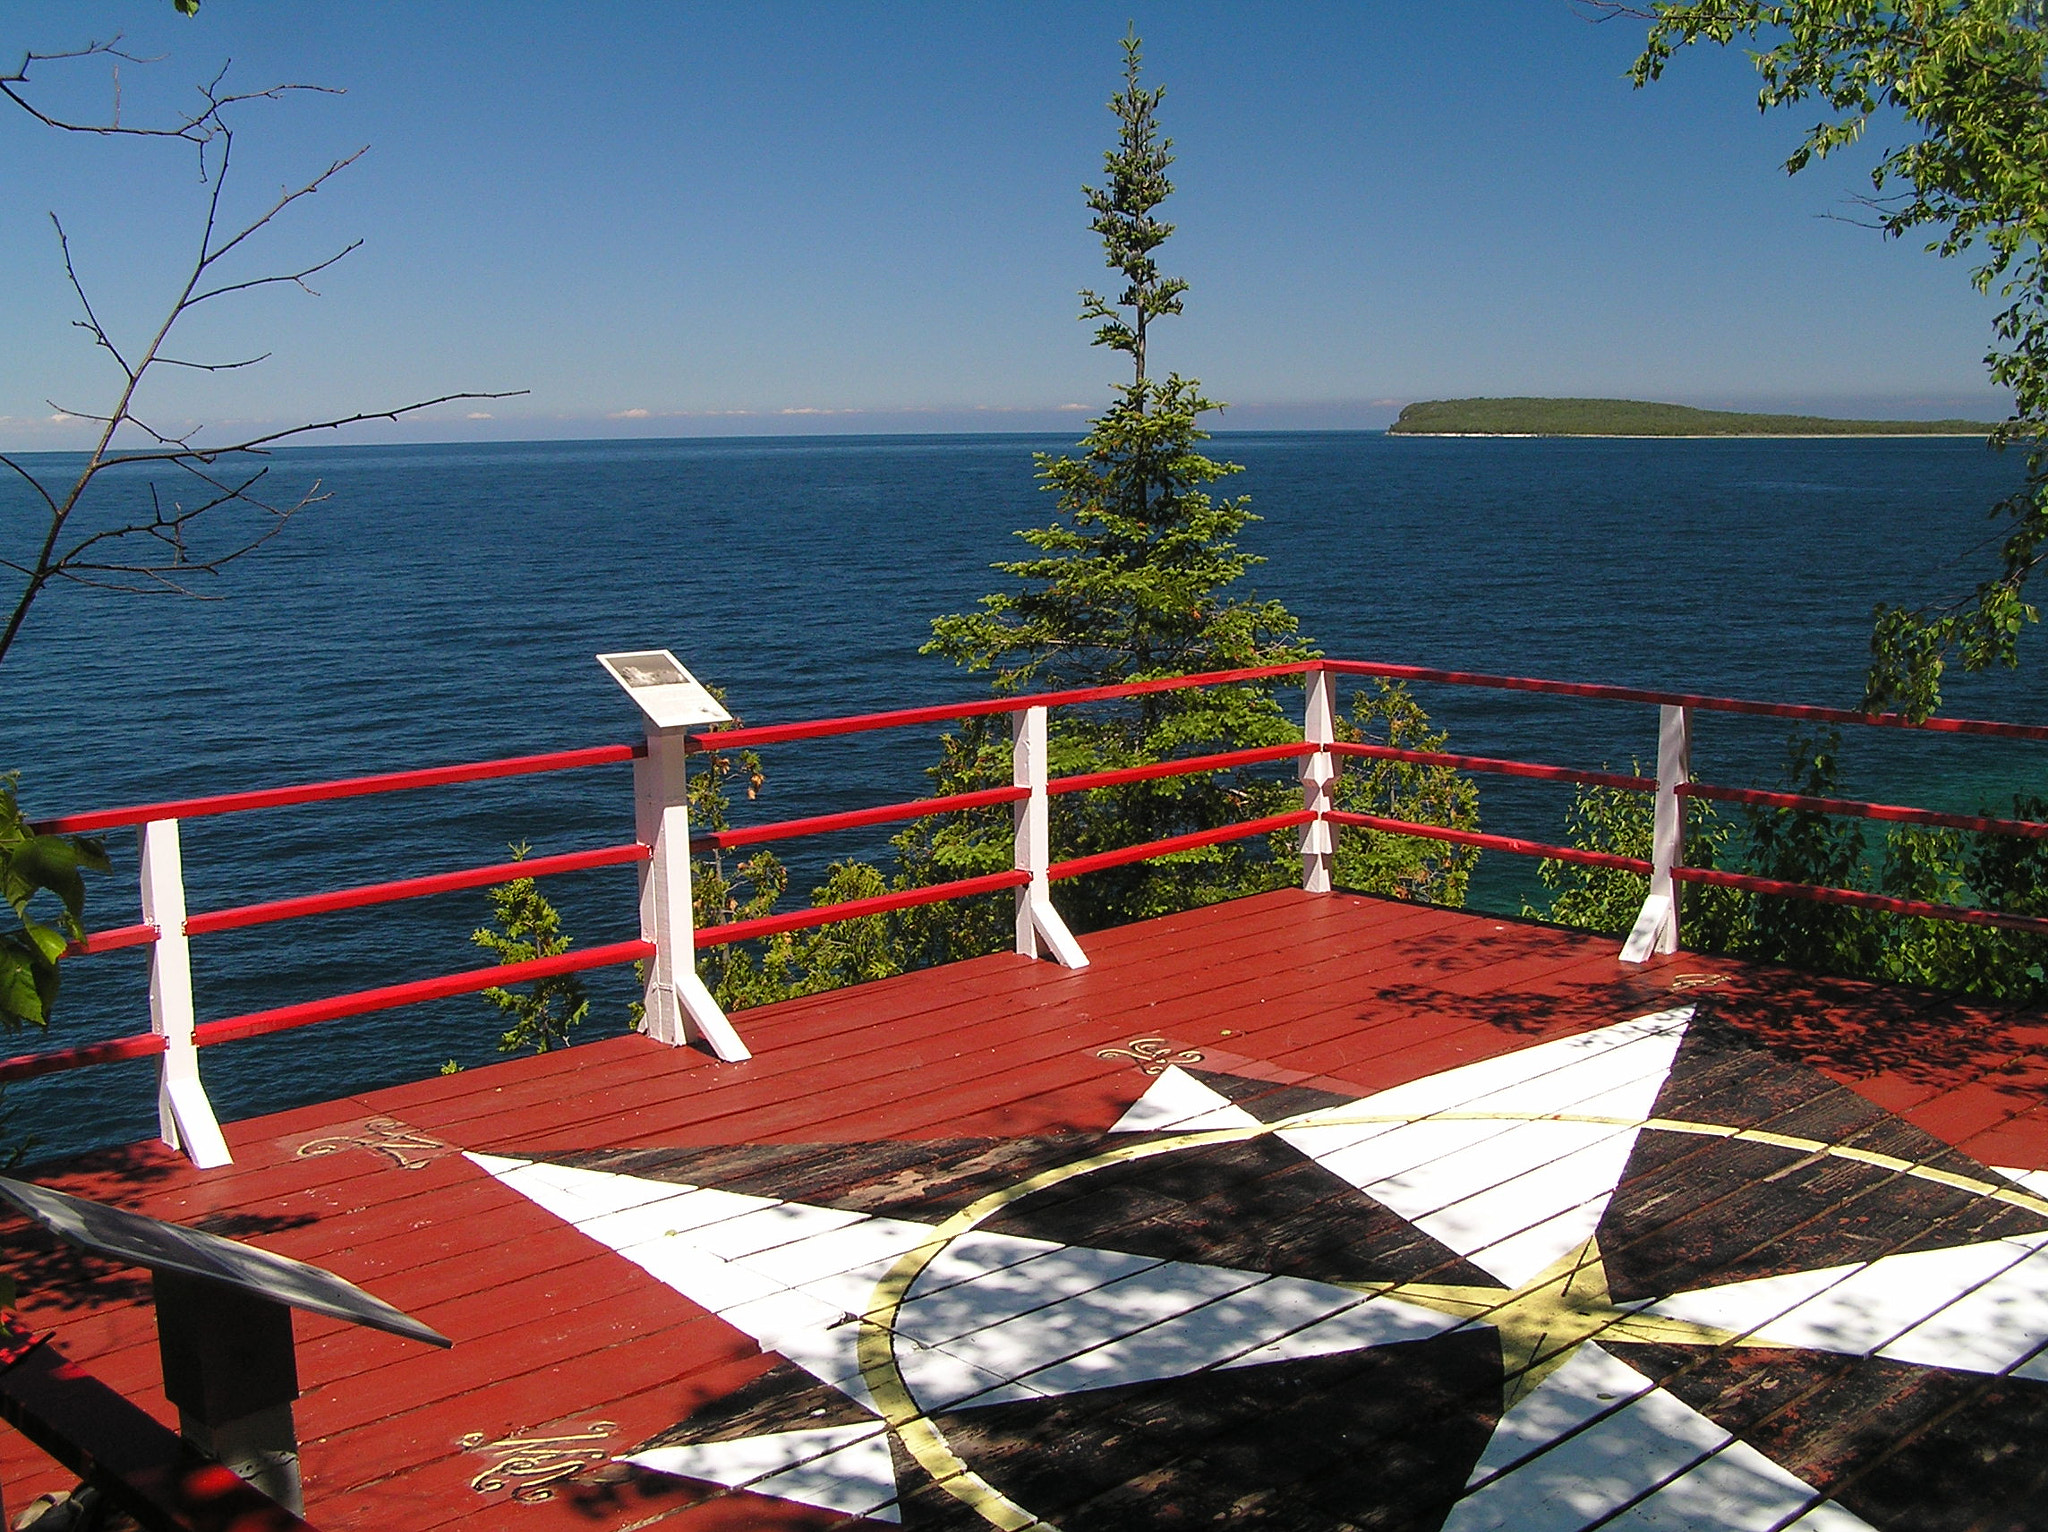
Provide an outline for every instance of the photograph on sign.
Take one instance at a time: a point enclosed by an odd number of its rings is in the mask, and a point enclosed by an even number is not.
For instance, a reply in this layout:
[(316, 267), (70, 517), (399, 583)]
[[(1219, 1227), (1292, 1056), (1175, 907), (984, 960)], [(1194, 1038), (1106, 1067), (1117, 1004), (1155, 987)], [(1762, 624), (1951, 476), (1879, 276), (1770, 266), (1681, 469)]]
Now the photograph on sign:
[(662, 686), (678, 686), (688, 684), (690, 679), (664, 650), (649, 653), (612, 656), (616, 673), (629, 689)]
[(639, 707), (650, 723), (659, 728), (675, 728), (730, 721), (730, 714), (669, 650), (599, 654), (597, 659)]

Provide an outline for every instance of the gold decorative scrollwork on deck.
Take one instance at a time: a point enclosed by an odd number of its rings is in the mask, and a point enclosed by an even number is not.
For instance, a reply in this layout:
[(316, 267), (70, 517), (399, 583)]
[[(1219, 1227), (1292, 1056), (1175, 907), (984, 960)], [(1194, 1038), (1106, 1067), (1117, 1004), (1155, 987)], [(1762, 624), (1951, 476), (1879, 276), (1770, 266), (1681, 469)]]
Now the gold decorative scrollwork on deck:
[(1129, 1059), (1141, 1064), (1144, 1074), (1159, 1075), (1170, 1065), (1190, 1065), (1202, 1062), (1205, 1056), (1199, 1051), (1177, 1048), (1163, 1038), (1141, 1035), (1122, 1046), (1097, 1050), (1097, 1057), (1104, 1060)]
[(484, 1496), (509, 1490), (509, 1499), (526, 1505), (552, 1500), (555, 1485), (572, 1478), (587, 1467), (609, 1460), (609, 1437), (618, 1429), (615, 1423), (599, 1419), (582, 1428), (551, 1436), (513, 1436), (487, 1441), (487, 1433), (470, 1433), (461, 1438), (461, 1450), (491, 1455), (493, 1462), (470, 1481), (471, 1489)]
[(362, 1149), (388, 1157), (402, 1170), (422, 1169), (434, 1156), (432, 1152), (449, 1148), (447, 1144), (393, 1119), (368, 1119), (357, 1132), (332, 1134), (310, 1140), (296, 1149), (297, 1158), (317, 1157), (349, 1149)]
[(1700, 973), (1682, 973), (1673, 977), (1669, 987), (1672, 992), (1682, 992), (1699, 988), (1715, 987), (1729, 982), (1729, 976), (1724, 974)]

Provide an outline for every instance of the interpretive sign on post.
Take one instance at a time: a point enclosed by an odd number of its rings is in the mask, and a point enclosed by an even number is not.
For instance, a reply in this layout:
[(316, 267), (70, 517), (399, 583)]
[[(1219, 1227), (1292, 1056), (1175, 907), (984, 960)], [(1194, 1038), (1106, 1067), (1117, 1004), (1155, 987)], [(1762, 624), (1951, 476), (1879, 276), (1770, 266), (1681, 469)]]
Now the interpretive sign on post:
[(646, 967), (641, 1032), (670, 1045), (684, 1045), (691, 1025), (722, 1061), (737, 1062), (752, 1056), (697, 972), (689, 846), (687, 762), (690, 726), (730, 722), (731, 716), (668, 650), (600, 654), (596, 657), (643, 714), (646, 746), (635, 766), (636, 839), (649, 850), (640, 877), (641, 938), (656, 949)]
[(299, 1394), (290, 1310), (297, 1308), (447, 1348), (449, 1339), (330, 1271), (208, 1233), (187, 1228), (2, 1176), (0, 1198), (69, 1244), (116, 1261), (147, 1268), (151, 1273), (166, 1398), (179, 1408), (182, 1435), (293, 1512), (303, 1510), (292, 1404)]
[(597, 659), (635, 702), (653, 727), (665, 729), (731, 721), (729, 712), (667, 650), (598, 654)]

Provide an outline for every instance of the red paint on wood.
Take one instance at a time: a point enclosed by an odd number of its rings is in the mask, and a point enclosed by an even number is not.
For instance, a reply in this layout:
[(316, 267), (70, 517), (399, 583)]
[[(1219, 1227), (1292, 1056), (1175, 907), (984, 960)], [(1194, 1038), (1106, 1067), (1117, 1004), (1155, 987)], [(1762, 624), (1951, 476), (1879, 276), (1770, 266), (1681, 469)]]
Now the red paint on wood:
[(1550, 780), (1636, 791), (1654, 791), (1658, 783), (1652, 778), (1539, 764), (1515, 760), (1433, 751), (1408, 750), (1384, 745), (1337, 741), (1328, 748), (1338, 756), (1391, 760), (1448, 767), (1537, 780)]
[(1183, 758), (1129, 768), (1081, 774), (1052, 779), (1047, 785), (1047, 794), (1058, 795), (1142, 781), (1196, 774), (1267, 762), (1304, 757), (1315, 753), (1319, 747), (1312, 743), (1302, 742)]
[(265, 902), (187, 916), (185, 934), (192, 936), (503, 883), (521, 878), (533, 878), (609, 866), (646, 863), (652, 854), (646, 846), (636, 843), (578, 852), (558, 854), (324, 893)]
[(1318, 668), (1317, 663), (1305, 663), (1193, 674), (1109, 686), (1005, 697), (975, 699), (962, 702), (775, 725), (712, 731), (690, 736), (690, 748), (701, 751), (754, 746), (1019, 712), (1035, 706), (1058, 706), (1115, 700), (1183, 689), (1300, 675)]
[(82, 941), (68, 943), (61, 956), (68, 957), (92, 954), (144, 945), (152, 945), (158, 938), (160, 933), (156, 925), (143, 923), (88, 934)]
[(750, 845), (924, 817), (931, 814), (991, 807), (1023, 800), (1031, 795), (1028, 788), (1006, 787), (961, 794), (916, 800), (892, 805), (695, 835), (691, 839), (691, 850), (732, 849)]
[(1517, 838), (1342, 811), (1331, 811), (1325, 816), (1331, 823), (1353, 826), (1548, 859), (1635, 872), (1647, 876), (1652, 870), (1648, 862), (1628, 857), (1570, 847), (1563, 847)]
[(1896, 714), (1870, 714), (1830, 707), (1763, 702), (1588, 683), (1574, 683), (1359, 661), (1325, 660), (1319, 665), (1330, 672), (1615, 701), (1683, 707), (1707, 711), (2017, 739), (2048, 741), (2048, 727), (1956, 718), (1934, 718), (1918, 721)]
[(202, 1047), (343, 1017), (599, 967), (618, 965), (651, 958), (655, 950), (651, 942), (633, 940), (542, 958), (367, 990), (201, 1024), (194, 1028), (195, 1043)]
[[(1083, 938), (1094, 965), (1075, 973), (1006, 954), (759, 1009), (742, 1022), (758, 1056), (738, 1066), (626, 1036), (230, 1127), (241, 1163), (201, 1174), (160, 1153), (103, 1156), (56, 1180), (179, 1218), (250, 1219), (256, 1243), (331, 1266), (455, 1336), (456, 1352), (428, 1354), (326, 1323), (300, 1327), (309, 1393), (300, 1408), (313, 1517), (332, 1527), (622, 1527), (661, 1511), (692, 1532), (745, 1508), (767, 1526), (790, 1508), (756, 1496), (586, 1502), (511, 1508), (468, 1487), (487, 1461), (459, 1447), (467, 1431), (512, 1432), (558, 1420), (613, 1420), (621, 1451), (761, 1369), (752, 1342), (450, 1153), (409, 1171), (358, 1148), (299, 1160), (298, 1148), (324, 1131), (387, 1116), (456, 1146), (496, 1152), (749, 1142), (830, 1142), (1102, 1128), (1150, 1082), (1132, 1061), (1096, 1055), (1144, 1034), (1206, 1052), (1213, 1068), (1241, 1059), (1359, 1094), (1704, 994), (1758, 1040), (1906, 1109), (1908, 1117), (2010, 1164), (2048, 1164), (2048, 1129), (2028, 1060), (2048, 1036), (2043, 1019), (1689, 953), (1626, 968), (1608, 938), (1390, 901), (1287, 890)], [(145, 1310), (85, 1287), (49, 1315), (111, 1384), (152, 1401), (154, 1346)], [(1716, 986), (1672, 990), (1678, 974), (1721, 978)]]
[(46, 1342), (0, 1373), (0, 1416), (76, 1475), (92, 1475), (116, 1503), (155, 1526), (201, 1532), (311, 1532), (309, 1525), (218, 1465), (196, 1465), (187, 1460), (177, 1436)]
[(1747, 891), (1878, 910), (1896, 914), (2038, 933), (2048, 933), (2048, 918), (2026, 916), (1999, 911), (1954, 906), (1838, 888), (1790, 882), (1706, 868), (1680, 867), (1671, 870), (1675, 880), (1736, 888)]
[(165, 1052), (165, 1040), (157, 1034), (141, 1034), (65, 1049), (17, 1056), (0, 1061), (0, 1083), (18, 1081), (97, 1064), (155, 1056)]
[(1029, 872), (1013, 871), (899, 891), (883, 895), (699, 929), (694, 932), (694, 945), (700, 949), (758, 938), (807, 927), (866, 917), (902, 908), (957, 899), (1022, 886), (1030, 881)]
[(645, 746), (620, 744), (383, 774), (64, 815), (36, 823), (40, 833), (82, 833), (167, 819), (183, 819), (540, 773), (628, 761), (645, 754)]
[(1149, 860), (1196, 848), (1280, 831), (1310, 822), (1318, 816), (1313, 811), (1299, 810), (1198, 832), (1171, 837), (1052, 864), (1046, 872), (1051, 880), (1058, 881), (1133, 862)]
[(1677, 785), (1676, 791), (1680, 796), (1779, 808), (2010, 835), (2030, 839), (2048, 839), (2048, 823), (1948, 813), (1909, 807), (1774, 791), (1720, 787), (1695, 781)]

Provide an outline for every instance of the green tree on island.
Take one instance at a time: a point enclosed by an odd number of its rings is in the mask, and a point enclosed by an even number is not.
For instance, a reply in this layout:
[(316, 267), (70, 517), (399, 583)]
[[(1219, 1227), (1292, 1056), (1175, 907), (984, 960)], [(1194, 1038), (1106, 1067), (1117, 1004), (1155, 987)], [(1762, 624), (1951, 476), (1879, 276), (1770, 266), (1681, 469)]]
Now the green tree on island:
[(1952, 660), (1969, 670), (2016, 665), (2020, 631), (2038, 620), (2026, 586), (2048, 548), (2048, 78), (2048, 16), (2039, 0), (1709, 0), (1642, 7), (1592, 0), (1597, 12), (1641, 16), (1652, 23), (1632, 76), (1639, 87), (1659, 78), (1680, 47), (1756, 39), (1760, 110), (1815, 101), (1829, 114), (1807, 131), (1786, 164), (1790, 173), (1859, 142), (1874, 118), (1902, 118), (1919, 136), (1883, 152), (1872, 172), (1871, 208), (1886, 238), (1929, 231), (1928, 250), (1946, 258), (1973, 252), (1972, 285), (2006, 301), (1994, 320), (1996, 342), (1985, 358), (1991, 378), (2013, 393), (2013, 413), (1992, 438), (2027, 450), (2025, 487), (1991, 510), (2002, 529), (1988, 541), (1994, 570), (1971, 591), (1945, 604), (1911, 607), (1877, 604), (1864, 706), (1873, 711), (1895, 706), (1922, 718), (1940, 706), (1942, 674)]

